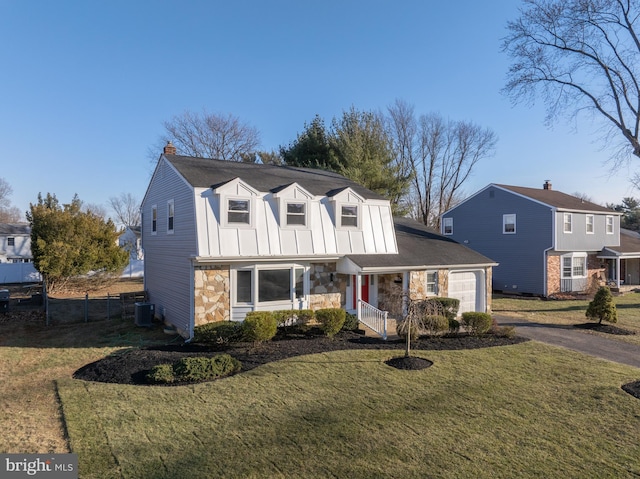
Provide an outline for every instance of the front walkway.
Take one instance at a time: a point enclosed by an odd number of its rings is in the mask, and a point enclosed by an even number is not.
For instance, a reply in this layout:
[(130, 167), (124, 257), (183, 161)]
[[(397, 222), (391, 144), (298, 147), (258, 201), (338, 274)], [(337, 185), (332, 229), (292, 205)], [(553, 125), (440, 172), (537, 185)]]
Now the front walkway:
[(632, 344), (603, 337), (585, 332), (569, 325), (558, 325), (538, 323), (519, 318), (513, 318), (494, 314), (493, 316), (501, 326), (514, 326), (518, 335), (549, 344), (562, 347), (604, 359), (640, 368), (640, 345)]

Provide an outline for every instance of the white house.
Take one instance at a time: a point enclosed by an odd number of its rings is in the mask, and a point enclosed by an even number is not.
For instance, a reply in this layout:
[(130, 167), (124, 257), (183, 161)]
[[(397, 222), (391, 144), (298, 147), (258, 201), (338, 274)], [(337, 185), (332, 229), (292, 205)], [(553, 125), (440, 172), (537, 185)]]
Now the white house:
[(145, 260), (145, 287), (158, 315), (166, 322), (175, 325), (184, 336), (192, 337), (194, 325), (223, 320), (242, 321), (248, 311), (341, 307), (358, 314), (363, 321), (365, 312), (380, 311), (394, 291), (408, 292), (414, 299), (431, 295), (459, 297), (462, 301), (461, 310), (489, 311), (490, 305), (489, 288), (493, 261), (410, 220), (393, 221), (390, 201), (336, 173), (318, 170), (177, 156), (170, 142), (160, 157), (142, 202), (142, 238)]
[(0, 223), (0, 283), (17, 283), (37, 281), (41, 279), (40, 275), (35, 269), (33, 265), (33, 257), (31, 251), (31, 229), (29, 224), (23, 223), (14, 224)]

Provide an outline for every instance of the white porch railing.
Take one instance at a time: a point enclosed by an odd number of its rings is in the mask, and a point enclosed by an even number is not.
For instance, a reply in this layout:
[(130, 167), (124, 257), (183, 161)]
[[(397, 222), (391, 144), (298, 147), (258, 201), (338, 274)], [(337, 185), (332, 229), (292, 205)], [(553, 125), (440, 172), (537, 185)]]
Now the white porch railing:
[(380, 310), (360, 299), (359, 298), (357, 306), (357, 317), (360, 322), (378, 334), (385, 340), (387, 339), (387, 320), (388, 312)]

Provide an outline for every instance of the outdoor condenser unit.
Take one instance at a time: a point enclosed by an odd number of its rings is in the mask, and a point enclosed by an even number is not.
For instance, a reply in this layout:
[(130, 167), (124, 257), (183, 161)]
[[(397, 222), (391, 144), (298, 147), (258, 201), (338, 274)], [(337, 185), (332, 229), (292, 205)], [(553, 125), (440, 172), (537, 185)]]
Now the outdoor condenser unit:
[(141, 303), (137, 302), (139, 303), (135, 303), (135, 325), (138, 326), (151, 327), (153, 319), (154, 313), (154, 304), (150, 303)]

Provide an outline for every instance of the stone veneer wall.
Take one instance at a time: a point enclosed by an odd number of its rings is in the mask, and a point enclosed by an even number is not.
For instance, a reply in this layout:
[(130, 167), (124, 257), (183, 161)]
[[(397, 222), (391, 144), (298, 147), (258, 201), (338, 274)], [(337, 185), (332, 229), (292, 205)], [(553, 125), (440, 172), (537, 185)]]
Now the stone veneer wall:
[[(336, 273), (336, 263), (312, 263), (310, 266), (310, 295), (309, 308), (313, 310), (328, 308), (340, 308), (345, 306), (346, 302), (346, 296), (347, 276)], [(333, 281), (330, 280), (333, 273)]]
[(211, 322), (226, 321), (230, 320), (230, 269), (228, 265), (199, 266), (194, 272), (194, 303), (195, 326)]

